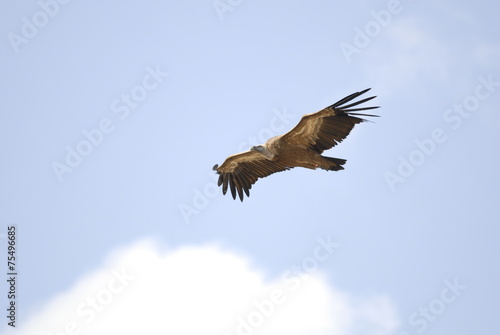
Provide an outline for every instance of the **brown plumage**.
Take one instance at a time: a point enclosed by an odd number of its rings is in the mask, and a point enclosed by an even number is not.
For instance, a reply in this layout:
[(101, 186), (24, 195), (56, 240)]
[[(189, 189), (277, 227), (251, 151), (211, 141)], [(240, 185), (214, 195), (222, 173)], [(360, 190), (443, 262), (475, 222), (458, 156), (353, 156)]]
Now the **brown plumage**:
[(349, 102), (370, 90), (369, 88), (362, 91), (354, 93), (315, 113), (304, 115), (296, 126), (286, 134), (271, 138), (263, 145), (254, 146), (248, 151), (229, 156), (220, 167), (216, 164), (213, 168), (219, 175), (218, 186), (222, 186), (223, 194), (226, 194), (229, 185), (234, 200), (237, 194), (242, 202), (244, 192), (249, 197), (249, 191), (258, 178), (264, 178), (276, 172), (284, 171), (296, 167), (302, 167), (312, 169), (318, 168), (334, 171), (342, 170), (347, 160), (322, 156), (322, 152), (331, 148), (345, 139), (356, 124), (367, 121), (357, 116), (366, 116), (375, 117), (379, 115), (361, 114), (352, 112), (374, 109), (379, 106), (351, 108), (375, 98), (374, 96), (347, 104)]

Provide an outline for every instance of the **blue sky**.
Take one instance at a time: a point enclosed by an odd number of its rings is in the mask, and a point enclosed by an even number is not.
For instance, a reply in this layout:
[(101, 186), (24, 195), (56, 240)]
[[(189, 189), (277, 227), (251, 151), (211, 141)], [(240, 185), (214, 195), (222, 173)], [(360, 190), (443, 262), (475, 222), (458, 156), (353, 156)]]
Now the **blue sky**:
[[(2, 3), (0, 147), (3, 153), (0, 200), (0, 258), (6, 259), (7, 226), (17, 225), (18, 267), (17, 328), (8, 327), (4, 316), (0, 331), (7, 334), (107, 333), (146, 330), (187, 334), (287, 333), (292, 334), (443, 334), (495, 333), (499, 301), (498, 240), (499, 158), (500, 48), (497, 1), (435, 1), (246, 1), (242, 0), (121, 2), (43, 0)], [(357, 126), (347, 139), (325, 155), (347, 159), (344, 171), (332, 172), (295, 169), (257, 181), (244, 203), (222, 195), (215, 187), (213, 165), (222, 163), (225, 157), (292, 129), (303, 114), (314, 112), (349, 94), (371, 86), (380, 118)], [(0, 304), (8, 306), (6, 282), (0, 286)], [(91, 316), (89, 298), (95, 297), (102, 307)]]

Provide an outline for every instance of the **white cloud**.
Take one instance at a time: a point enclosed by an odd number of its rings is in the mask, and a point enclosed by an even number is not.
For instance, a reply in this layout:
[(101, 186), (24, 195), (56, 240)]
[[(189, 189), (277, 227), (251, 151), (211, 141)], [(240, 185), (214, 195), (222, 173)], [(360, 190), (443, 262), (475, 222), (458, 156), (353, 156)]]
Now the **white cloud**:
[[(252, 268), (247, 259), (212, 246), (188, 247), (166, 252), (162, 251), (150, 241), (143, 241), (128, 248), (116, 251), (101, 268), (78, 281), (73, 287), (53, 298), (32, 318), (24, 321), (15, 334), (69, 334), (91, 335), (118, 334), (191, 334), (195, 335), (254, 334), (314, 334), (343, 335), (369, 333), (374, 334), (392, 334), (398, 324), (394, 306), (387, 297), (354, 298), (347, 293), (329, 286), (318, 271), (295, 273), (288, 271), (273, 282), (266, 282), (262, 273)], [(312, 256), (306, 261), (311, 263)]]

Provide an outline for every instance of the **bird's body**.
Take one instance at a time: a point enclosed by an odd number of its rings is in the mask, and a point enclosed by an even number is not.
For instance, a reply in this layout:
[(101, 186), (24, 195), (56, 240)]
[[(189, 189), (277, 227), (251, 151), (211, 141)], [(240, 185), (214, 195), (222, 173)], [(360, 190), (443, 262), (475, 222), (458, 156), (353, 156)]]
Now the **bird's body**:
[[(283, 134), (269, 139), (262, 147), (264, 147), (265, 153), (259, 152), (261, 154), (265, 157), (270, 160), (282, 162), (288, 165), (293, 161), (295, 166), (292, 167), (300, 167), (312, 169), (321, 168), (327, 170), (336, 170), (332, 164), (331, 158), (324, 157), (314, 151), (309, 149), (305, 146), (298, 143), (290, 145), (283, 140), (282, 141)], [(339, 164), (345, 163), (345, 160), (338, 160)], [(338, 169), (343, 169), (340, 165)], [(268, 151), (271, 154), (267, 154)]]
[(356, 111), (372, 109), (379, 107), (372, 107), (350, 108), (375, 98), (371, 97), (346, 105), (344, 105), (370, 89), (352, 94), (340, 100), (334, 104), (318, 112), (304, 115), (298, 124), (288, 133), (270, 138), (265, 144), (252, 147), (249, 151), (229, 156), (220, 167), (215, 164), (214, 169), (219, 175), (218, 185), (222, 187), (224, 195), (229, 185), (233, 198), (236, 198), (236, 192), (242, 202), (244, 193), (249, 197), (249, 190), (258, 178), (263, 178), (273, 173), (287, 170), (296, 167), (301, 167), (311, 169), (319, 168), (334, 171), (342, 170), (346, 160), (337, 158), (322, 156), (322, 152), (334, 146), (343, 140), (350, 132), (355, 125), (366, 120), (356, 116), (377, 116), (375, 115), (352, 113)]

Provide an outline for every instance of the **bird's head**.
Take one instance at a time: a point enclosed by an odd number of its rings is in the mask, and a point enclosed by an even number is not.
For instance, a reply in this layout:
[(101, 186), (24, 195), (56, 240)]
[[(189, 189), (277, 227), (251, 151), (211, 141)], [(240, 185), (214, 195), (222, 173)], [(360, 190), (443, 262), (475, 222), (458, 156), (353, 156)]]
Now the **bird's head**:
[(256, 145), (258, 146), (252, 146), (250, 149), (251, 151), (255, 151), (260, 153), (264, 152), (265, 148), (261, 145)]

